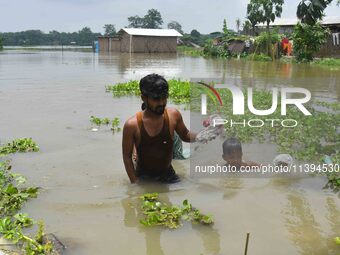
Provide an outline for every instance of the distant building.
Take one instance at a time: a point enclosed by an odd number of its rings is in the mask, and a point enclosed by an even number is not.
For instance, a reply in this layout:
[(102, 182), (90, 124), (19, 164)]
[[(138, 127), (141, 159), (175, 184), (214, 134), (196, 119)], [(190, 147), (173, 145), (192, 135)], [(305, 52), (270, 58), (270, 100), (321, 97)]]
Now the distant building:
[[(322, 26), (328, 28), (331, 32), (327, 39), (327, 41), (322, 47), (318, 53), (314, 54), (317, 57), (340, 57), (340, 17), (324, 17), (322, 21), (320, 22)], [(294, 19), (277, 19), (272, 23), (270, 23), (270, 29), (278, 28), (278, 32), (287, 36), (290, 37), (294, 29), (294, 26), (300, 21), (296, 18)], [(266, 24), (262, 24), (256, 25), (258, 32), (264, 31), (266, 28)]]
[[(300, 21), (296, 18), (286, 19), (281, 18), (283, 19), (277, 19), (269, 25), (271, 29), (274, 28), (278, 28), (278, 32), (281, 34), (289, 35), (293, 32), (294, 26)], [(320, 22), (322, 26), (329, 28), (332, 33), (336, 32), (340, 32), (340, 17), (324, 17), (322, 21)], [(264, 31), (266, 27), (266, 23), (261, 23), (255, 26), (258, 30), (262, 30)]]
[(114, 36), (102, 36), (98, 37), (99, 48), (99, 52), (114, 52), (149, 53), (172, 52), (176, 52), (177, 41), (178, 37), (182, 36), (180, 33), (173, 29), (153, 29), (131, 28), (123, 28)]

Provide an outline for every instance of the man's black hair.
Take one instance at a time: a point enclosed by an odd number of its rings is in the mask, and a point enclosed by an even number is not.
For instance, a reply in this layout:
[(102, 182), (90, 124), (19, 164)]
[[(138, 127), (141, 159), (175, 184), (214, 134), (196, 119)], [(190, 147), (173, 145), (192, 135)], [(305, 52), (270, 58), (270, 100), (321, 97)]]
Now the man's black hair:
[(229, 138), (225, 140), (222, 147), (223, 147), (223, 154), (231, 154), (235, 152), (238, 152), (242, 153), (242, 146), (240, 142), (237, 138)]
[(142, 95), (156, 99), (158, 99), (162, 97), (168, 97), (168, 83), (163, 76), (154, 73), (146, 76), (141, 79), (139, 85), (140, 90)]

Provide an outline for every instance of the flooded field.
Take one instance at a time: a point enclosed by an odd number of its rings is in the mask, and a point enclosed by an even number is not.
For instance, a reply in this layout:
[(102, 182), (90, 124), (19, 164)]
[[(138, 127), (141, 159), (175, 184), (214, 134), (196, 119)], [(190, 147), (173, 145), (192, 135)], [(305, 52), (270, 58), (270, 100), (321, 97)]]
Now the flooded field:
[[(219, 78), (228, 83), (255, 87), (288, 86), (304, 87), (312, 91), (312, 97), (332, 101), (340, 101), (340, 70), (307, 65), (196, 58), (177, 55), (122, 54), (102, 55), (86, 52), (36, 51), (6, 50), (0, 53), (0, 143), (16, 138), (31, 137), (40, 146), (41, 152), (11, 155), (13, 169), (28, 177), (29, 183), (43, 188), (38, 198), (30, 201), (24, 209), (35, 219), (43, 219), (46, 223), (46, 232), (55, 233), (67, 247), (67, 254), (85, 255), (96, 254), (146, 254), (150, 255), (173, 254), (243, 254), (246, 234), (250, 233), (249, 254), (270, 255), (309, 255), (340, 254), (340, 250), (333, 239), (340, 234), (340, 203), (339, 196), (323, 188), (327, 181), (325, 177), (304, 176), (292, 179), (268, 178), (240, 178), (196, 179), (189, 177), (189, 160), (174, 161), (174, 167), (181, 177), (183, 182), (171, 185), (147, 184), (138, 186), (130, 184), (126, 175), (121, 154), (121, 132), (114, 134), (107, 130), (91, 132), (90, 116), (119, 117), (122, 123), (140, 109), (140, 99), (135, 97), (112, 98), (111, 93), (105, 93), (105, 85), (136, 79), (153, 72), (161, 74), (168, 78)], [(138, 197), (144, 192), (159, 192), (162, 201), (178, 204), (187, 199), (204, 213), (211, 213), (216, 223), (211, 227), (187, 224), (176, 231), (158, 228), (146, 228), (140, 225), (136, 209), (139, 205)], [(245, 157), (260, 162), (269, 162), (277, 153), (274, 145), (245, 145)], [(185, 123), (189, 123), (189, 113), (181, 108)]]

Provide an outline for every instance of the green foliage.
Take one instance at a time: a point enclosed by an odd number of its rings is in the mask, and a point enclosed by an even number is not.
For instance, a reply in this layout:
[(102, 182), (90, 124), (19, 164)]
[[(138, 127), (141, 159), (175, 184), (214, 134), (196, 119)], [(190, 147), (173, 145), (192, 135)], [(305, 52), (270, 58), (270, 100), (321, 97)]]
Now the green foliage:
[(294, 27), (293, 35), (292, 33), (294, 43), (293, 46), (294, 53), (296, 57), (297, 61), (312, 61), (314, 53), (320, 50), (321, 46), (327, 41), (327, 37), (329, 30), (324, 28), (318, 23), (314, 25), (311, 25), (299, 23)]
[[(190, 97), (190, 82), (186, 81), (182, 81), (179, 79), (170, 79), (172, 80), (168, 80), (169, 88), (169, 97), (171, 101), (177, 104), (184, 104), (189, 103)], [(124, 83), (119, 83), (115, 85), (110, 85), (106, 86), (106, 92), (112, 92), (113, 96), (117, 97), (129, 95), (140, 95), (139, 84), (139, 82), (135, 80)]]
[(196, 57), (203, 56), (205, 56), (203, 52), (203, 49), (201, 48), (197, 48), (185, 46), (177, 46), (177, 51), (185, 55)]
[(12, 32), (0, 33), (0, 37), (3, 37), (3, 44), (10, 46), (25, 46), (48, 45), (72, 45), (71, 42), (75, 42), (78, 45), (84, 46), (87, 45), (92, 45), (93, 41), (97, 40), (97, 37), (101, 35), (100, 33), (94, 33), (87, 27), (86, 27), (77, 32), (68, 33), (64, 32), (60, 32), (53, 30), (48, 33), (44, 33), (39, 30), (30, 30), (19, 32)]
[(326, 172), (327, 179), (328, 177), (328, 182), (326, 186), (324, 187), (331, 189), (336, 192), (340, 190), (340, 173), (338, 172), (328, 172), (327, 174)]
[(22, 214), (17, 214), (12, 217), (5, 217), (0, 220), (0, 234), (2, 234), (4, 238), (11, 241), (15, 244), (20, 245), (27, 255), (42, 255), (51, 254), (53, 247), (51, 243), (46, 243), (45, 245), (42, 241), (42, 238), (44, 226), (43, 223), (39, 223), (39, 229), (35, 237), (33, 238), (23, 233), (23, 227), (32, 227), (35, 222), (26, 215)]
[(223, 26), (222, 31), (224, 35), (224, 36), (228, 36), (229, 32), (227, 25), (226, 19), (224, 19), (223, 22)]
[(315, 101), (316, 104), (327, 108), (331, 109), (335, 111), (340, 111), (340, 104), (337, 102), (327, 102), (316, 100), (318, 101)]
[(217, 57), (226, 58), (231, 57), (231, 55), (228, 49), (228, 44), (226, 43), (224, 43), (220, 45), (215, 45), (213, 41), (214, 40), (208, 40), (205, 45), (203, 51), (204, 55), (206, 56)]
[[(325, 187), (325, 188), (329, 188), (336, 192), (340, 191), (340, 172), (334, 170), (339, 170), (334, 167), (335, 164), (339, 164), (340, 162), (340, 152), (339, 154), (340, 146), (340, 142), (337, 144), (332, 145), (334, 146), (326, 146), (332, 148), (327, 148), (330, 152), (327, 153), (332, 155), (331, 157), (327, 156), (324, 157), (324, 162), (328, 164), (330, 164), (328, 168), (328, 173), (327, 171), (326, 175), (328, 179), (328, 182)], [(329, 160), (326, 159), (328, 158)]]
[(33, 187), (23, 188), (20, 186), (27, 180), (23, 176), (11, 172), (11, 167), (8, 163), (8, 161), (0, 161), (0, 216), (2, 217), (10, 215), (11, 216), (19, 210), (20, 210), (23, 204), (30, 198), (35, 198), (38, 193), (38, 188)]
[(314, 25), (320, 20), (324, 17), (324, 11), (328, 5), (333, 1), (331, 0), (302, 0), (299, 4), (297, 8), (297, 16), (301, 21), (301, 22), (312, 26)]
[(36, 144), (32, 139), (33, 138), (20, 138), (22, 139), (17, 139), (3, 146), (0, 146), (0, 156), (12, 153), (21, 152), (35, 152), (39, 151), (39, 147)]
[(116, 32), (115, 25), (111, 24), (106, 24), (103, 26), (104, 30), (104, 35), (108, 36), (112, 36), (116, 34)]
[(193, 29), (190, 33), (190, 34), (192, 37), (196, 37), (197, 38), (201, 36), (201, 33), (195, 29)]
[(247, 17), (253, 25), (254, 26), (258, 23), (262, 23), (262, 22), (267, 24), (267, 29), (269, 32), (269, 23), (274, 21), (276, 17), (280, 17), (282, 12), (282, 6), (284, 2), (284, 0), (250, 0), (250, 2), (247, 7)]
[(112, 92), (113, 96), (118, 97), (128, 95), (136, 95), (134, 96), (140, 95), (139, 85), (139, 81), (135, 80), (131, 80), (131, 81), (124, 83), (119, 83), (114, 85), (110, 85), (106, 86), (106, 92)]
[(280, 42), (283, 36), (276, 31), (278, 30), (274, 30), (269, 33), (268, 32), (264, 32), (260, 33), (260, 35), (255, 38), (255, 44), (259, 47), (265, 47), (267, 44), (269, 42), (273, 44)]
[(4, 49), (3, 48), (3, 39), (0, 35), (0, 50)]
[(311, 63), (314, 64), (324, 66), (336, 67), (340, 67), (340, 59), (332, 58), (322, 58), (324, 59), (315, 60)]
[(167, 24), (168, 29), (174, 29), (183, 35), (184, 33), (182, 29), (182, 26), (176, 21), (172, 21)]
[(340, 237), (335, 237), (335, 240), (336, 244), (340, 245)]
[(118, 132), (122, 129), (118, 126), (120, 125), (120, 121), (119, 118), (115, 117), (114, 119), (110, 120), (110, 119), (106, 117), (107, 118), (101, 118), (93, 116), (90, 117), (90, 122), (98, 126), (105, 125), (110, 125), (111, 123), (111, 130), (114, 132)]
[(117, 118), (114, 118), (111, 122), (111, 130), (114, 132), (118, 132), (122, 129), (118, 126), (120, 125), (120, 121), (119, 118), (115, 117)]
[(208, 225), (213, 223), (212, 217), (207, 215), (201, 214), (199, 210), (193, 208), (191, 204), (186, 200), (184, 200), (181, 207), (168, 205), (159, 201), (158, 200), (158, 193), (149, 193), (141, 196), (142, 203), (141, 207), (142, 211), (146, 218), (139, 221), (145, 226), (154, 226), (159, 225), (167, 227), (171, 229), (177, 228), (182, 225), (181, 219), (195, 223), (199, 223)]
[(140, 17), (137, 15), (128, 17), (129, 24), (128, 27), (137, 28), (150, 28), (157, 29), (162, 27), (160, 26), (164, 23), (163, 22), (161, 15), (159, 11), (155, 9), (149, 9), (144, 17)]
[(247, 20), (243, 23), (242, 27), (243, 29), (243, 33), (246, 33), (244, 34), (249, 35), (252, 28), (252, 25), (250, 21), (248, 20)]
[(110, 124), (110, 120), (107, 118), (102, 118), (102, 119), (98, 117), (92, 116), (90, 117), (90, 121), (94, 124), (98, 126), (102, 125), (106, 125)]
[(250, 54), (246, 57), (248, 60), (257, 61), (272, 61), (272, 58), (267, 55), (262, 53), (258, 54), (252, 53), (254, 54)]
[(43, 244), (42, 240), (43, 230), (43, 223), (39, 223), (39, 229), (35, 239), (23, 233), (23, 229), (32, 227), (36, 223), (33, 219), (29, 218), (27, 214), (21, 213), (17, 213), (23, 206), (25, 202), (27, 202), (29, 198), (35, 198), (38, 193), (38, 187), (32, 187), (24, 188), (20, 186), (25, 183), (26, 179), (22, 176), (11, 172), (11, 167), (8, 161), (0, 161), (0, 213), (1, 217), (0, 224), (0, 233), (3, 237), (16, 244), (20, 245), (25, 252), (25, 254), (32, 255), (38, 255), (49, 254), (52, 250), (52, 243)]

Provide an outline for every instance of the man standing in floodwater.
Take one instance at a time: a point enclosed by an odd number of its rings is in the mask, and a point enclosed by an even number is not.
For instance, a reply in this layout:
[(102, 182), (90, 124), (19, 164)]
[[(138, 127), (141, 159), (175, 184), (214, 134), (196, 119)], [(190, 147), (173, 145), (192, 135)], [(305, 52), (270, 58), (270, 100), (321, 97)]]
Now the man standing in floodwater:
[[(181, 113), (176, 108), (166, 108), (168, 93), (168, 84), (164, 77), (157, 74), (150, 74), (141, 79), (139, 85), (141, 93), (141, 98), (143, 102), (141, 111), (126, 121), (123, 130), (123, 139), (122, 144), (124, 165), (131, 183), (137, 182), (139, 178), (148, 178), (167, 183), (174, 183), (180, 180), (178, 176), (175, 172), (171, 164), (172, 160), (174, 135), (175, 130), (183, 142), (195, 142), (196, 135), (188, 130), (183, 121)], [(133, 156), (134, 148), (136, 148), (137, 156), (136, 167), (133, 162)]]

